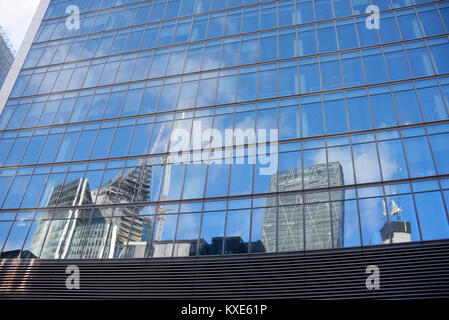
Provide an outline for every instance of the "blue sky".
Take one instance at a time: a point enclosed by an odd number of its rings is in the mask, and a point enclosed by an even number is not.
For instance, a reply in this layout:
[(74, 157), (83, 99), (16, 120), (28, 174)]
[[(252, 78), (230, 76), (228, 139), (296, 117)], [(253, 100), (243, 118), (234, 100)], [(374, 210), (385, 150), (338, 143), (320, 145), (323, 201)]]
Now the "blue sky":
[(13, 44), (17, 52), (18, 50), (30, 23), (39, 3), (39, 0), (0, 0), (0, 24)]

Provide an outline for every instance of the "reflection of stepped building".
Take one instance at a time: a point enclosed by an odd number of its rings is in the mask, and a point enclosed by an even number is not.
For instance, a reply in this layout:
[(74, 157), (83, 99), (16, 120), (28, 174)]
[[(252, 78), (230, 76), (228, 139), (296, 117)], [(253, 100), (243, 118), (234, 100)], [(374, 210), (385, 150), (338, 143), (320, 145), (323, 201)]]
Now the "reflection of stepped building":
[[(152, 226), (151, 220), (146, 220), (139, 216), (133, 207), (126, 206), (115, 209), (113, 218), (111, 209), (83, 209), (62, 209), (48, 210), (43, 213), (30, 247), (31, 252), (42, 259), (69, 258), (95, 258), (124, 256), (129, 257), (144, 257), (148, 245), (146, 241), (142, 241), (143, 233), (148, 233)], [(136, 202), (146, 200), (151, 191), (151, 168), (143, 161), (140, 166), (131, 169), (126, 174), (117, 176), (110, 181), (102, 188), (91, 192), (87, 179), (80, 179), (56, 186), (52, 191), (48, 202), (47, 207), (71, 207), (87, 205), (93, 203), (92, 199), (97, 198), (97, 203), (107, 204)]]
[(147, 200), (149, 195), (151, 192), (151, 186), (152, 166), (145, 161), (141, 160), (139, 166), (132, 168), (127, 172), (114, 177), (111, 181), (107, 182), (105, 186), (97, 191), (91, 193), (98, 198), (96, 203), (108, 204), (138, 202)]
[[(135, 212), (133, 207), (119, 207), (115, 209), (112, 225), (112, 241), (115, 245), (109, 251), (108, 255), (110, 258), (120, 256), (120, 257), (133, 258), (144, 257), (149, 246), (147, 241), (143, 239), (152, 227), (152, 221), (144, 219)], [(143, 160), (140, 160), (139, 166), (133, 168), (124, 174), (120, 174), (107, 183), (104, 187), (93, 193), (97, 198), (97, 203), (105, 204), (124, 203), (139, 202), (146, 201), (151, 194), (152, 182), (152, 166)]]
[[(276, 252), (276, 225), (278, 237), (278, 251), (291, 251), (304, 250), (304, 230), (307, 250), (331, 248), (333, 241), (335, 247), (343, 247), (344, 208), (343, 201), (344, 191), (336, 191), (331, 195), (334, 201), (330, 209), (328, 192), (317, 192), (304, 194), (297, 193), (279, 198), (278, 215), (276, 219), (276, 199), (270, 199), (267, 204), (268, 208), (265, 213), (262, 234), (262, 241), (267, 252)], [(308, 189), (315, 189), (344, 185), (342, 166), (337, 162), (327, 164), (320, 164), (304, 168), (303, 172), (299, 169), (284, 171), (272, 176), (270, 190), (276, 192), (276, 183), (278, 183), (278, 192)], [(332, 213), (332, 222), (330, 218)]]

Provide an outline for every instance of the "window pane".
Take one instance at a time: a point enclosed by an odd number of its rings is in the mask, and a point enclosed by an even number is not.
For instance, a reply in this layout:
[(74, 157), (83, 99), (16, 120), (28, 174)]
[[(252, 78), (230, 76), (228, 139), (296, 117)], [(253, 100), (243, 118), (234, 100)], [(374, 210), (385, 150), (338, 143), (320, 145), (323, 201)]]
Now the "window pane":
[(322, 109), (321, 103), (313, 103), (311, 104), (303, 104), (301, 107), (302, 113), (301, 118), (302, 116), (302, 136), (304, 137), (315, 136), (324, 134), (323, 118)]
[(415, 137), (415, 138), (404, 139), (404, 144), (411, 177), (417, 177), (435, 175), (435, 171), (433, 165), (432, 159), (426, 137)]
[(387, 180), (404, 179), (408, 177), (407, 168), (403, 152), (401, 140), (391, 140), (391, 141), (378, 142), (378, 144), (381, 164), (383, 176), (383, 180)]
[(280, 125), (279, 130), (279, 140), (289, 139), (300, 138), (300, 131), (299, 122), (300, 124), (299, 110), (298, 106), (293, 106), (291, 107), (284, 107), (279, 109), (279, 121)]
[(330, 134), (344, 132), (348, 131), (348, 128), (346, 116), (346, 108), (344, 100), (337, 100), (333, 101), (324, 101), (324, 107), (326, 126), (326, 134)]
[(447, 53), (449, 49), (449, 44), (441, 44), (443, 45), (430, 46), (429, 49), (436, 68), (438, 74), (440, 74), (449, 72), (449, 61), (447, 58)]
[(428, 53), (426, 48), (418, 48), (414, 49), (407, 50), (407, 53), (412, 71), (414, 77), (419, 77), (424, 76), (433, 75), (434, 73), (431, 61)]
[(354, 164), (355, 168), (357, 183), (363, 183), (380, 181), (380, 173), (377, 155), (376, 147), (374, 143), (363, 144), (353, 145)]
[(323, 90), (328, 90), (342, 87), (340, 65), (339, 61), (327, 61), (325, 62), (321, 61), (320, 64), (321, 69), (322, 81)]
[(197, 213), (193, 214), (180, 214), (176, 236), (176, 242), (173, 256), (194, 256), (196, 255), (199, 232), (201, 217), (201, 213)]
[(207, 184), (206, 193), (206, 197), (210, 197), (225, 196), (227, 195), (228, 187), (229, 165), (223, 164), (215, 164), (211, 163), (213, 164), (209, 164), (208, 171)]
[(372, 129), (372, 124), (371, 115), (368, 98), (366, 97), (360, 97), (356, 98), (352, 98), (347, 100), (349, 119), (351, 131), (364, 130), (368, 129)]
[(225, 254), (231, 254), (248, 253), (248, 247), (250, 227), (250, 210), (240, 210), (238, 211), (232, 211), (228, 212), (227, 218), (226, 231)]
[(418, 20), (415, 14), (411, 14), (409, 15), (405, 15), (399, 16), (397, 17), (403, 39), (406, 40), (418, 38), (422, 37), (422, 34), (420, 29)]
[(202, 198), (203, 196), (205, 179), (206, 175), (206, 168), (207, 168), (205, 164), (190, 164), (186, 166), (186, 175), (184, 183), (183, 192), (183, 199)]
[(374, 120), (374, 124), (376, 128), (386, 127), (391, 126), (395, 126), (397, 122), (396, 119), (394, 107), (392, 100), (391, 94), (379, 94), (370, 96), (371, 104)]
[(363, 245), (366, 246), (379, 244), (386, 243), (391, 243), (388, 237), (383, 242), (382, 236), (380, 231), (384, 226), (388, 227), (387, 222), (387, 217), (383, 214), (384, 210), (384, 202), (383, 198), (373, 198), (371, 199), (363, 199), (359, 200), (360, 219), (361, 221), (362, 231)]
[(114, 140), (112, 144), (111, 151), (109, 156), (112, 157), (126, 156), (128, 151), (128, 149), (131, 139), (133, 128), (128, 126), (129, 127), (120, 127), (116, 129)]
[(319, 25), (318, 30), (317, 28), (317, 33), (319, 48), (320, 53), (328, 52), (337, 50), (337, 43), (335, 31), (334, 26), (328, 23), (326, 24)]
[(225, 222), (225, 212), (210, 212), (208, 213), (204, 213), (203, 216), (201, 232), (201, 236), (200, 238), (205, 240), (211, 246), (207, 246), (202, 250), (200, 250), (200, 255), (221, 255), (223, 252), (223, 242)]
[(418, 89), (418, 95), (420, 100), (424, 115), (425, 121), (433, 121), (446, 119), (448, 118), (448, 114), (446, 109), (444, 103), (439, 87), (432, 87), (428, 88), (424, 88)]
[(430, 140), (437, 168), (439, 174), (445, 174), (449, 173), (449, 148), (448, 144), (449, 134), (441, 134), (439, 135), (434, 135), (430, 136)]
[(367, 56), (364, 56), (363, 59), (365, 66), (365, 72), (368, 84), (378, 83), (387, 81), (386, 69), (382, 55), (371, 55)]
[(344, 209), (344, 219), (342, 219), (343, 223), (343, 237), (341, 245), (343, 247), (347, 247), (360, 246), (360, 232), (358, 216), (357, 204), (355, 200), (348, 200), (344, 201), (333, 203), (333, 208), (337, 206)]
[[(449, 227), (448, 220), (440, 192), (430, 192), (426, 193), (415, 194), (415, 199), (421, 228), (423, 240), (448, 239), (449, 235)], [(433, 208), (430, 211), (429, 208)]]
[(413, 89), (408, 91), (396, 92), (394, 94), (399, 121), (401, 125), (405, 125), (422, 122), (422, 118), (415, 91)]
[(391, 81), (405, 79), (411, 77), (407, 61), (404, 53), (401, 47), (401, 51), (385, 53), (385, 57), (386, 59), (389, 72), (390, 79)]
[(305, 227), (305, 249), (308, 250), (323, 249), (332, 248), (331, 214), (329, 202), (311, 203), (312, 201), (323, 200), (328, 197), (328, 193), (316, 193), (308, 196), (307, 201), (305, 198), (306, 205), (304, 205)]
[(229, 194), (232, 195), (250, 194), (252, 190), (252, 185), (253, 165), (248, 163), (249, 159), (246, 157), (242, 158), (238, 158), (234, 159), (233, 163), (231, 166), (230, 189)]

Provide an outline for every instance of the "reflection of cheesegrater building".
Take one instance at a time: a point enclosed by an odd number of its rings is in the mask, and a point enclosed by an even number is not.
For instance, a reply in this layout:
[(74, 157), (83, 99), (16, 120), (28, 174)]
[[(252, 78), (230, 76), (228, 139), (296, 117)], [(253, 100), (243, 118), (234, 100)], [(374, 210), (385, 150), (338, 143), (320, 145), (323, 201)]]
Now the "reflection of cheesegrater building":
[[(343, 246), (344, 207), (343, 203), (344, 191), (334, 191), (332, 195), (333, 203), (331, 208), (329, 204), (329, 196), (328, 192), (297, 193), (280, 197), (278, 207), (278, 217), (276, 217), (276, 204), (268, 202), (267, 206), (273, 206), (266, 209), (263, 226), (262, 240), (267, 252), (274, 252), (276, 248), (276, 225), (278, 225), (277, 231), (278, 237), (278, 251), (291, 251), (304, 250), (304, 242), (307, 250), (332, 248)], [(278, 181), (279, 192), (307, 189), (316, 189), (339, 186), (343, 185), (343, 173), (341, 165), (337, 162), (332, 162), (327, 165), (321, 164), (305, 167), (303, 171), (299, 169), (280, 172), (278, 176), (274, 175), (271, 180), (270, 191), (276, 191), (276, 181)]]

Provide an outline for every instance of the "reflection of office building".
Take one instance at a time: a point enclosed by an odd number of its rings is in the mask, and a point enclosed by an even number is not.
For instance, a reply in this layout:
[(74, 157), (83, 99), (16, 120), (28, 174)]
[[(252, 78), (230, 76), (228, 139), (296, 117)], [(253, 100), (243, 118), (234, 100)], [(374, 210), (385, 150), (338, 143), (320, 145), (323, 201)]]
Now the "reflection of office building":
[[(133, 207), (117, 207), (114, 212), (114, 217), (110, 226), (106, 219), (113, 215), (110, 209), (103, 210), (98, 208), (93, 211), (89, 209), (61, 209), (49, 210), (44, 212), (33, 239), (30, 250), (39, 256), (39, 248), (43, 245), (40, 258), (100, 258), (104, 255), (108, 257), (118, 256), (135, 257), (143, 257), (148, 243), (141, 243), (144, 226), (147, 230), (149, 222), (140, 217)], [(128, 203), (138, 201), (144, 201), (151, 192), (151, 168), (143, 161), (141, 166), (132, 169), (124, 175), (118, 175), (108, 182), (101, 189), (90, 191), (88, 179), (80, 179), (56, 186), (52, 191), (46, 207), (60, 207), (81, 206), (94, 203), (91, 201), (97, 197), (97, 203), (110, 204), (118, 202)], [(145, 249), (137, 250), (140, 245)], [(131, 247), (122, 252), (127, 246)]]
[(23, 251), (19, 250), (12, 250), (10, 251), (3, 251), (0, 255), (0, 259), (15, 259), (19, 258), (20, 255), (21, 259), (33, 259), (37, 258), (33, 253), (28, 250)]
[[(394, 200), (391, 200), (391, 208), (389, 222), (386, 222), (380, 230), (381, 237), (384, 244), (389, 244), (391, 239), (391, 243), (411, 242), (411, 224), (406, 221), (401, 221), (402, 207), (398, 206)], [(387, 207), (384, 201), (384, 210), (383, 214), (387, 217)], [(394, 216), (396, 216), (396, 220), (392, 220)]]
[(123, 175), (121, 174), (115, 177), (110, 181), (105, 184), (106, 185), (97, 191), (92, 192), (93, 196), (97, 196), (97, 203), (107, 204), (118, 203), (126, 203), (146, 201), (151, 192), (151, 172), (152, 166), (145, 161), (141, 160), (139, 166), (131, 169)]
[[(344, 192), (340, 191), (333, 195), (334, 203), (331, 208), (329, 204), (329, 196), (327, 192), (314, 192), (303, 194), (296, 194), (279, 197), (278, 215), (276, 218), (276, 203), (270, 203), (266, 204), (271, 207), (266, 209), (263, 226), (262, 241), (268, 252), (274, 252), (276, 248), (276, 225), (278, 237), (278, 251), (295, 251), (304, 249), (304, 239), (308, 250), (331, 248), (333, 243), (334, 248), (343, 246), (343, 222), (344, 218), (343, 201)], [(276, 190), (276, 181), (278, 181), (279, 192), (283, 191), (298, 190), (304, 185), (304, 189), (319, 189), (329, 186), (333, 187), (343, 185), (343, 174), (341, 165), (335, 161), (326, 165), (320, 164), (304, 168), (304, 172), (298, 169), (280, 172), (278, 176), (272, 176), (270, 190)]]
[[(117, 207), (114, 212), (114, 219), (112, 219), (112, 241), (108, 256), (110, 257), (117, 256), (129, 258), (135, 258), (144, 257), (149, 244), (142, 239), (144, 234), (149, 232), (148, 229), (151, 229), (150, 221), (142, 218), (134, 207), (125, 206), (123, 207)], [(120, 203), (129, 203), (146, 201), (151, 193), (151, 165), (144, 161), (140, 161), (140, 165), (131, 169), (123, 175), (121, 174), (115, 177), (104, 186), (93, 194), (97, 196), (97, 203), (107, 204)]]
[[(266, 252), (263, 244), (260, 240), (249, 243), (244, 241), (240, 236), (232, 236), (230, 237), (215, 237), (211, 239), (211, 243), (206, 242), (204, 239), (200, 239), (199, 246), (199, 255), (221, 255), (223, 252), (223, 244), (224, 246), (224, 254), (232, 254), (247, 253), (251, 245), (251, 252)], [(152, 256), (155, 257), (171, 257), (173, 251), (173, 256), (177, 257), (190, 256), (195, 256), (197, 251), (198, 241), (197, 239), (180, 239), (175, 242), (170, 240), (162, 241), (157, 241), (153, 243)]]
[[(77, 257), (81, 257), (84, 243), (89, 241), (86, 237), (89, 222), (92, 211), (88, 209), (56, 209), (44, 211), (31, 244), (30, 251), (41, 258), (45, 259)], [(53, 188), (46, 207), (59, 207), (80, 206), (92, 204), (92, 200), (88, 182), (86, 179), (79, 179), (65, 184), (61, 184)]]
[(403, 221), (390, 221), (390, 223), (385, 223), (383, 227), (382, 227), (380, 231), (382, 239), (382, 242), (386, 244), (390, 243), (390, 236), (391, 238), (391, 242), (394, 243), (411, 242), (411, 226), (409, 222)]
[[(196, 238), (191, 240), (178, 240), (174, 243), (173, 241), (158, 241), (153, 243), (152, 256), (155, 257), (171, 257), (173, 251), (173, 256), (177, 257), (194, 256), (196, 255), (198, 241)], [(202, 239), (201, 246), (208, 245)]]

